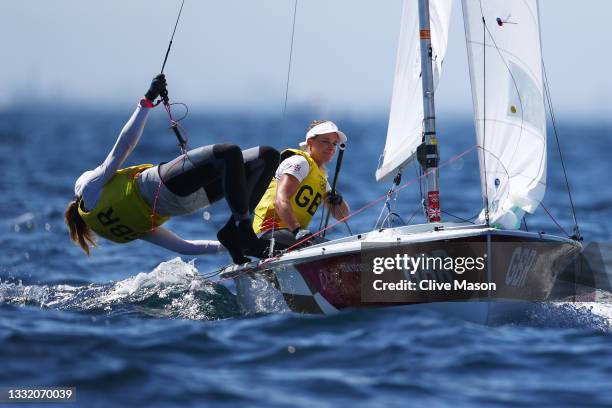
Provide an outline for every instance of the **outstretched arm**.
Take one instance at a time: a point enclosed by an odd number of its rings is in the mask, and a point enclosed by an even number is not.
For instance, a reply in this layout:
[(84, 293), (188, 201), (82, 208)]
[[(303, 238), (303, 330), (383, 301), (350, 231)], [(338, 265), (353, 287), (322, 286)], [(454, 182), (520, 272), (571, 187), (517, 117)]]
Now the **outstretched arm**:
[(103, 178), (108, 181), (125, 161), (132, 152), (138, 143), (144, 129), (150, 108), (144, 106), (140, 103), (121, 131), (115, 144), (100, 167), (104, 170)]
[(144, 130), (149, 111), (154, 106), (152, 102), (162, 93), (166, 91), (167, 82), (164, 75), (160, 74), (154, 78), (149, 89), (142, 100), (139, 103), (135, 111), (123, 128), (113, 148), (101, 166), (109, 169), (105, 171), (106, 182), (110, 178), (125, 161), (137, 145), (140, 138)]
[(125, 161), (137, 144), (143, 132), (147, 117), (150, 108), (144, 107), (139, 105), (121, 131), (115, 144), (106, 158), (99, 166), (92, 170), (85, 172), (80, 176), (75, 185), (75, 195), (83, 197), (86, 208), (90, 209), (95, 207), (101, 191), (103, 187)]
[(98, 167), (93, 170), (87, 171), (80, 176), (75, 185), (75, 195), (83, 197), (85, 208), (88, 209), (95, 207), (103, 187), (123, 164), (134, 149), (138, 143), (144, 129), (149, 112), (153, 105), (150, 98), (154, 98), (159, 94), (159, 89), (165, 89), (166, 83), (164, 77), (157, 76), (153, 81), (146, 97), (141, 100), (136, 109), (122, 129), (113, 147), (103, 162)]
[(192, 255), (215, 254), (225, 251), (225, 249), (218, 241), (210, 240), (185, 240), (175, 234), (169, 230), (162, 227), (158, 227), (144, 235), (141, 239), (175, 252), (185, 255)]

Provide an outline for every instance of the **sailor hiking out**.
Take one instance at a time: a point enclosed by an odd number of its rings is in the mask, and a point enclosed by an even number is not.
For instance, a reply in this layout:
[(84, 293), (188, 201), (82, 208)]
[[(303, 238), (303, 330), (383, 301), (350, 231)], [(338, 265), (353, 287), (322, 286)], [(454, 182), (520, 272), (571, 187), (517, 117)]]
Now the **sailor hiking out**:
[[(279, 152), (265, 145), (242, 151), (236, 144), (218, 144), (201, 147), (188, 151), (171, 161), (159, 165), (145, 164), (124, 168), (120, 168), (136, 146), (143, 132), (149, 112), (154, 106), (153, 101), (160, 96), (167, 98), (166, 79), (162, 73), (153, 80), (149, 89), (120, 133), (114, 146), (104, 161), (94, 169), (83, 173), (76, 181), (73, 200), (69, 203), (65, 212), (65, 221), (69, 229), (70, 238), (89, 255), (91, 246), (96, 245), (96, 234), (117, 243), (126, 243), (136, 239), (141, 239), (182, 254), (194, 255), (216, 253), (226, 247), (235, 263), (249, 262), (248, 254), (260, 257), (267, 245), (253, 233), (251, 214), (264, 193), (279, 163)], [(162, 226), (170, 217), (185, 215), (213, 204), (224, 197), (232, 213), (226, 224), (217, 234), (218, 240), (185, 240)]]

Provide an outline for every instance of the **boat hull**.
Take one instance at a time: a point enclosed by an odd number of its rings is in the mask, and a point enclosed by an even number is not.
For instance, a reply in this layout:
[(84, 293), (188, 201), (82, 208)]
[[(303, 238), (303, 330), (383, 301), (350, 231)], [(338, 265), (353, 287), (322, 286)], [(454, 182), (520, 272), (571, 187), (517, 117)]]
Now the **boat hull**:
[[(303, 252), (303, 256), (271, 262), (235, 275), (238, 302), (246, 312), (290, 311), (302, 313), (334, 313), (346, 309), (410, 305), (417, 305), (421, 308), (451, 311), (462, 318), (472, 317), (477, 322), (491, 322), (491, 316), (509, 316), (527, 308), (529, 303), (549, 299), (558, 275), (580, 252), (582, 245), (572, 240), (514, 231), (505, 233), (494, 229), (469, 229), (455, 234), (435, 231), (427, 237), (402, 231), (392, 237), (388, 233), (379, 239), (371, 235), (360, 241), (356, 247), (345, 241), (344, 247), (334, 251), (335, 246), (342, 247), (342, 243), (331, 242)], [(380, 277), (371, 272), (371, 259), (404, 252), (414, 258), (419, 254), (436, 257), (465, 258), (485, 257), (484, 268), (459, 274), (439, 268), (420, 269), (411, 274), (405, 270), (399, 272), (406, 281), (423, 282), (449, 283), (452, 290), (406, 290), (384, 291), (380, 293), (370, 290), (373, 281)], [(467, 289), (462, 281), (489, 283), (486, 289)], [(311, 255), (318, 250), (319, 254)]]

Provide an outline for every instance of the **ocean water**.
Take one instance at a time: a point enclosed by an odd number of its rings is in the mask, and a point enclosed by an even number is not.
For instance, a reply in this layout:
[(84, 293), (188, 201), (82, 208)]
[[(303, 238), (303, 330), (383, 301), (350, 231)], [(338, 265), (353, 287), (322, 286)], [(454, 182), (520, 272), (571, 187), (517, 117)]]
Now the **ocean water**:
[[(97, 113), (75, 110), (13, 110), (0, 113), (0, 330), (0, 387), (77, 387), (77, 406), (267, 406), (409, 406), (425, 404), (435, 406), (612, 406), (612, 306), (609, 302), (540, 304), (522, 320), (491, 326), (477, 325), (438, 314), (403, 308), (349, 311), (332, 316), (310, 316), (270, 311), (246, 316), (237, 305), (232, 282), (205, 279), (208, 274), (228, 262), (227, 255), (183, 257), (140, 241), (121, 246), (102, 241), (90, 258), (69, 242), (62, 214), (72, 194), (74, 182), (82, 171), (95, 167), (105, 157), (129, 113)], [(609, 242), (612, 190), (605, 179), (612, 169), (609, 160), (611, 125), (586, 122), (560, 122), (560, 135), (581, 229), (587, 242)], [(279, 149), (296, 145), (312, 117), (308, 113), (281, 118), (242, 114), (191, 115), (184, 121), (191, 147), (230, 140), (246, 147), (267, 143)], [(347, 117), (335, 119), (350, 137), (338, 188), (356, 210), (383, 195), (390, 185), (375, 184), (373, 175), (385, 138), (385, 118), (372, 119)], [(475, 150), (445, 165), (441, 173), (442, 208), (449, 214), (468, 219), (477, 214), (481, 203)], [(162, 110), (153, 113), (141, 142), (126, 164), (168, 161), (179, 152)], [(565, 231), (572, 232), (571, 214), (554, 140), (549, 138), (548, 189), (544, 204)], [(170, 220), (169, 227), (185, 238), (212, 238), (227, 217), (227, 207), (221, 203), (193, 215)], [(474, 131), (470, 118), (440, 119), (439, 129), (443, 161), (474, 147)], [(406, 222), (422, 222), (416, 184), (400, 192), (396, 210)], [(354, 233), (371, 230), (382, 208), (378, 204), (349, 221)], [(564, 235), (541, 208), (527, 220), (530, 229)], [(347, 230), (337, 226), (331, 237), (345, 236)], [(404, 183), (415, 176), (406, 171)], [(610, 293), (601, 293), (601, 299), (610, 299)]]

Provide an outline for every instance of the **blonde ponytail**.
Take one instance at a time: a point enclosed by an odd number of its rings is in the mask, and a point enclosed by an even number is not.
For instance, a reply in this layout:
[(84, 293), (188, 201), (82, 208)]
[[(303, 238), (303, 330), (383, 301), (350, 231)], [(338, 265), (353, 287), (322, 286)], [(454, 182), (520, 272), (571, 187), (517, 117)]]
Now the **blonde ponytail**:
[(87, 224), (83, 220), (78, 211), (79, 200), (75, 199), (69, 203), (65, 211), (64, 217), (66, 225), (68, 226), (70, 238), (76, 245), (80, 246), (87, 255), (90, 256), (90, 246), (96, 246), (96, 241), (95, 234)]

